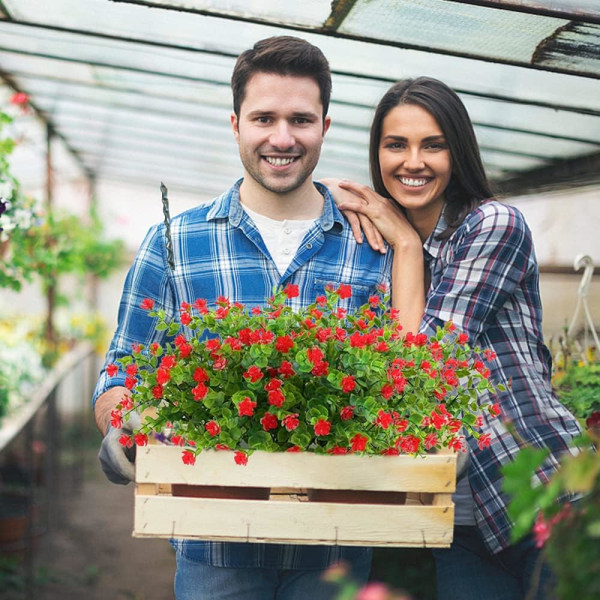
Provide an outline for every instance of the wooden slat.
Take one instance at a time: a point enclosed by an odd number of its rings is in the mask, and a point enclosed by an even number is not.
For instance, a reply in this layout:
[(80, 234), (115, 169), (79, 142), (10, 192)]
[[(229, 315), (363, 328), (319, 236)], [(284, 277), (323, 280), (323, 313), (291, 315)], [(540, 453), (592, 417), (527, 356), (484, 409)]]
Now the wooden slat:
[(246, 466), (235, 466), (231, 452), (204, 451), (198, 456), (194, 466), (184, 465), (181, 459), (181, 448), (170, 446), (150, 446), (138, 448), (136, 463), (136, 481), (143, 483), (183, 483), (193, 485), (209, 485), (341, 489), (418, 492), (437, 492), (452, 493), (455, 488), (456, 456), (452, 452), (422, 457), (398, 456), (361, 456), (355, 455), (333, 456), (310, 453), (278, 453), (256, 452), (251, 455)]
[(412, 546), (447, 547), (451, 542), (454, 508), (452, 504), (448, 506), (391, 506), (269, 501), (223, 500), (159, 496), (136, 497), (134, 537), (171, 537), (228, 541), (263, 541), (273, 543), (330, 544), (392, 546)]

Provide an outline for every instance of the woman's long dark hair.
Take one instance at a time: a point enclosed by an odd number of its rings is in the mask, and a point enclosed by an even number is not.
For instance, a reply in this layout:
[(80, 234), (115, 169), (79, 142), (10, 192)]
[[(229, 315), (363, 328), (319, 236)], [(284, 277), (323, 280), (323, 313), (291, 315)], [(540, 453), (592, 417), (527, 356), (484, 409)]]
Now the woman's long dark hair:
[(487, 199), (492, 198), (493, 194), (485, 173), (472, 124), (465, 107), (456, 93), (441, 81), (426, 77), (420, 77), (415, 79), (405, 79), (392, 86), (386, 93), (378, 104), (372, 123), (370, 135), (370, 168), (373, 187), (380, 195), (393, 199), (383, 183), (379, 159), (379, 150), (384, 119), (391, 110), (399, 105), (407, 104), (420, 106), (429, 112), (435, 119), (443, 131), (450, 152), (452, 173), (444, 195), (446, 201), (444, 215), (448, 228), (438, 236), (444, 240), (455, 231), (469, 213)]

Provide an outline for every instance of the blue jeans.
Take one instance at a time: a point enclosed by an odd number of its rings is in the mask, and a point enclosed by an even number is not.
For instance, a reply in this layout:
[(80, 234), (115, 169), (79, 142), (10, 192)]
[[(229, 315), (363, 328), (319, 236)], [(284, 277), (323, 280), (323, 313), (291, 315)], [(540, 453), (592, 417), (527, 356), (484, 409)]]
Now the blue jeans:
[[(293, 570), (266, 568), (248, 568), (216, 567), (197, 562), (177, 552), (177, 566), (175, 578), (175, 600), (334, 600), (339, 594), (340, 590), (339, 586), (321, 580), (324, 570)], [(364, 560), (355, 562), (349, 568), (351, 577), (361, 585), (367, 582), (370, 570), (372, 553), (366, 551)]]
[(549, 567), (543, 560), (540, 550), (536, 548), (532, 536), (526, 538), (495, 555), (490, 553), (484, 544), (476, 526), (456, 526), (454, 532), (454, 541), (449, 549), (434, 549), (433, 554), (436, 561), (438, 600), (554, 600), (555, 579)]

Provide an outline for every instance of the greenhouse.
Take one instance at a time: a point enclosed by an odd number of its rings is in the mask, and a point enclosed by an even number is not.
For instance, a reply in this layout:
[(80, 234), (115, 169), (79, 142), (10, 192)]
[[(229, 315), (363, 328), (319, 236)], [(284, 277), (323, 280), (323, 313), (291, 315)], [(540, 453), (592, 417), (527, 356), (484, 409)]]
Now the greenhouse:
[[(315, 547), (316, 556), (347, 547), (374, 547), (368, 580), (353, 580), (352, 569), (324, 564), (324, 583), (333, 598), (431, 600), (442, 597), (436, 586), (436, 557), (456, 539), (459, 526), (479, 529), (492, 555), (528, 540), (553, 574), (548, 598), (600, 598), (597, 565), (600, 560), (600, 285), (596, 268), (600, 262), (600, 4), (593, 0), (239, 0), (0, 0), (0, 599), (131, 598), (162, 600), (174, 597), (173, 584), (178, 554), (166, 540), (172, 537), (258, 547)], [(261, 40), (291, 36), (321, 50), (329, 65), (332, 96), (316, 142), (310, 136), (314, 113), (298, 109), (305, 85), (322, 85), (314, 74), (258, 67), (236, 94), (231, 81), (239, 57)], [(301, 460), (334, 459), (401, 461), (422, 453), (433, 475), (382, 474), (349, 486), (352, 499), (321, 502), (311, 497), (312, 482), (290, 474), (278, 450), (312, 450), (287, 457)], [(463, 104), (476, 136), (473, 142), (451, 111), (438, 113), (414, 95), (381, 113), (377, 105), (394, 84), (423, 77), (441, 82), (443, 92)], [(121, 426), (138, 456), (135, 484), (113, 485), (103, 475), (97, 453)], [(473, 264), (453, 265), (463, 249), (466, 261), (491, 233), (471, 218), (492, 206), (522, 227), (530, 247), (510, 236)], [(259, 240), (247, 245), (220, 228), (209, 243), (201, 236), (226, 198), (236, 232), (248, 221)], [(266, 501), (249, 500), (248, 518), (241, 500), (190, 497), (209, 486), (266, 490)], [(256, 101), (259, 125), (274, 131), (257, 163), (242, 109)], [(216, 473), (216, 480), (188, 475), (202, 468), (158, 458), (163, 447)], [(397, 222), (410, 228), (407, 244), (420, 236), (417, 269), (396, 236)], [(466, 484), (475, 521), (460, 522), (459, 494), (448, 493)], [(122, 424), (130, 407), (156, 411), (134, 431)], [(101, 415), (107, 394), (124, 386), (133, 392), (133, 405), (119, 398)], [(369, 248), (368, 218), (387, 242), (386, 254)], [(385, 164), (399, 165), (410, 149), (420, 162), (386, 177)], [(347, 222), (358, 210), (366, 239), (357, 244)], [(235, 450), (235, 474), (228, 476), (217, 447)], [(449, 213), (453, 197), (473, 193), (467, 212)], [(146, 311), (158, 337), (134, 338)], [(301, 167), (306, 171), (291, 188), (270, 187)], [(338, 468), (329, 468), (320, 485), (338, 492)], [(377, 190), (352, 194), (334, 179), (369, 185)], [(343, 195), (340, 212), (323, 185), (313, 186), (307, 175)], [(478, 147), (484, 172), (476, 176), (468, 144)], [(436, 488), (437, 462), (446, 464), (450, 479)], [(391, 126), (400, 127), (389, 153), (382, 139)], [(233, 393), (234, 358), (240, 355), (240, 386)], [(275, 272), (269, 301), (260, 281)], [(267, 198), (251, 202), (250, 180)], [(307, 400), (306, 423), (299, 389), (323, 402)], [(438, 196), (425, 193), (441, 177), (446, 177)], [(262, 110), (277, 80), (276, 104)], [(272, 533), (270, 519), (280, 519), (286, 532)], [(433, 227), (451, 224), (434, 244)], [(430, 229), (421, 230), (421, 215), (433, 215)], [(415, 145), (417, 123), (430, 128)], [(157, 270), (154, 243), (165, 244)], [(506, 272), (491, 271), (491, 260), (502, 261)], [(474, 179), (490, 182), (482, 196)], [(293, 118), (274, 124), (293, 105)], [(361, 500), (366, 491), (390, 496)], [(221, 340), (214, 348), (198, 333)], [(311, 212), (316, 189), (320, 214)], [(344, 537), (345, 522), (359, 523)], [(420, 415), (408, 414), (411, 397)], [(463, 473), (461, 454), (472, 456)], [(202, 462), (214, 453), (217, 467)], [(202, 224), (185, 221), (202, 213)]]

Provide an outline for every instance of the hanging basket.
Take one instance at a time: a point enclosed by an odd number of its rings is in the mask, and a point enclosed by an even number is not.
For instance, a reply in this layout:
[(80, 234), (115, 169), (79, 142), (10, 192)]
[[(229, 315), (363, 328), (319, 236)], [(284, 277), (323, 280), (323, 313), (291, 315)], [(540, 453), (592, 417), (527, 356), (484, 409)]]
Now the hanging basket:
[[(456, 481), (456, 454), (448, 452), (421, 457), (393, 456), (324, 455), (311, 453), (278, 453), (256, 452), (251, 455), (246, 466), (236, 466), (229, 451), (204, 451), (197, 457), (195, 466), (183, 465), (180, 447), (154, 445), (137, 448), (134, 537), (170, 537), (206, 540), (333, 545), (353, 545), (409, 547), (448, 547), (452, 541), (454, 506), (451, 497)], [(345, 494), (332, 501), (322, 497), (329, 491), (345, 490)], [(227, 488), (236, 490), (237, 498), (223, 497)], [(240, 490), (253, 488), (248, 498), (240, 498)], [(219, 497), (211, 496), (210, 486), (219, 486)], [(179, 495), (182, 485), (186, 495)]]

